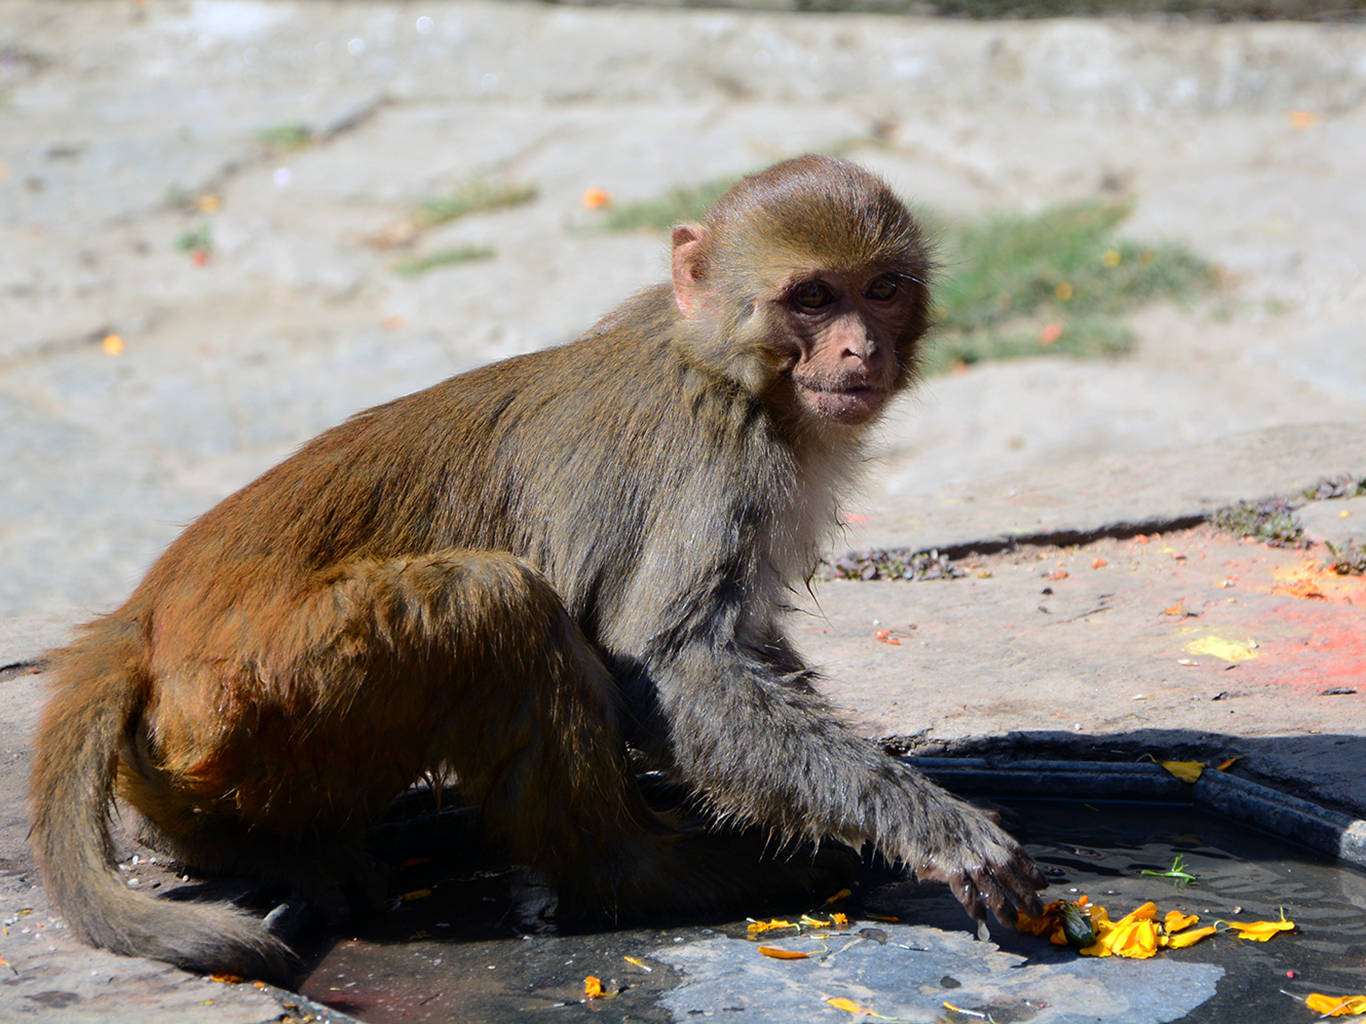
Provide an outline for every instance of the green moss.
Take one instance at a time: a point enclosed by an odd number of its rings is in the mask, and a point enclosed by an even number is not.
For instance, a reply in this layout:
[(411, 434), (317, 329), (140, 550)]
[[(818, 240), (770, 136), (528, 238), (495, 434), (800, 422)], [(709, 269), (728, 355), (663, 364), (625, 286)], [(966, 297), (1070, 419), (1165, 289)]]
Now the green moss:
[(1366, 575), (1366, 552), (1353, 540), (1349, 539), (1345, 545), (1340, 548), (1329, 541), (1325, 543), (1330, 556), (1323, 562), (1323, 567), (1340, 575)]
[(1294, 513), (1297, 504), (1280, 498), (1259, 502), (1241, 502), (1237, 505), (1218, 510), (1210, 519), (1210, 523), (1220, 531), (1240, 537), (1250, 536), (1262, 542), (1275, 546), (1303, 546), (1303, 529)]

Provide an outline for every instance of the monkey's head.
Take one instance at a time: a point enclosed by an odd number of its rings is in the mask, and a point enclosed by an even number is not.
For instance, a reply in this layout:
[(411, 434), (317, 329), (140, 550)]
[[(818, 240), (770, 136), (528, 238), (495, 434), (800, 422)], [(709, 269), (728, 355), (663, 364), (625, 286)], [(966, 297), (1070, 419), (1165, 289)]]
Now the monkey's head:
[(884, 181), (851, 163), (817, 154), (791, 159), (742, 180), (721, 197), (702, 223), (674, 227), (672, 261), (675, 299), (691, 340), (706, 360), (740, 381), (750, 393), (815, 422), (856, 426), (872, 421), (891, 395), (914, 380), (918, 342), (928, 327), (930, 251), (917, 222)]

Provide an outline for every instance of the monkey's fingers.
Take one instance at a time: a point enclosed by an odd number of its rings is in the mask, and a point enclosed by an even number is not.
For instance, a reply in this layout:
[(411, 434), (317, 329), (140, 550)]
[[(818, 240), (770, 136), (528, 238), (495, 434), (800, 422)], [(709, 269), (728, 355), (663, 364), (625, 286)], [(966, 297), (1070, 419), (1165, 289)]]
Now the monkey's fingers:
[(975, 868), (970, 872), (973, 884), (1002, 924), (1014, 927), (1021, 911), (1034, 917), (1042, 913), (1042, 905), (1036, 890), (1046, 886), (1047, 882), (1038, 867), (1021, 852), (1018, 857), (1008, 862)]
[(955, 897), (975, 921), (984, 924), (988, 907), (1002, 924), (1015, 927), (1020, 910), (1035, 917), (1043, 911), (1036, 890), (1047, 886), (1046, 877), (1023, 852), (1017, 850), (1013, 858), (943, 870), (927, 865), (915, 871), (918, 877), (946, 882)]

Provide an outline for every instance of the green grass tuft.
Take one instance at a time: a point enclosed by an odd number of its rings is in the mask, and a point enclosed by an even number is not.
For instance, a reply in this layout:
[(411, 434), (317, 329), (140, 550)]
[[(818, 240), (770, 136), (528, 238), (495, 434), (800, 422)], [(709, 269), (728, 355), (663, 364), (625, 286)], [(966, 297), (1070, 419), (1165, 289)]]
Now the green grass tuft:
[(438, 250), (431, 253), (395, 264), (393, 268), (394, 272), (404, 277), (414, 277), (438, 267), (449, 266), (492, 258), (495, 251), (489, 246), (464, 246), (462, 247)]
[(423, 217), (429, 225), (439, 224), (477, 212), (514, 207), (532, 201), (537, 193), (533, 186), (491, 183), (483, 179), (475, 178), (466, 182), (450, 193), (430, 198), (420, 203), (419, 208)]
[(303, 121), (289, 121), (266, 126), (256, 131), (255, 136), (259, 142), (274, 149), (287, 150), (302, 148), (314, 140), (312, 129)]
[(211, 225), (205, 223), (183, 232), (175, 239), (174, 248), (180, 251), (209, 250), (213, 248)]
[(739, 178), (735, 177), (712, 180), (694, 188), (678, 187), (657, 198), (607, 207), (599, 223), (600, 230), (608, 231), (667, 230), (680, 222), (700, 220), (706, 212)]
[(1252, 537), (1261, 542), (1276, 547), (1304, 547), (1303, 528), (1294, 512), (1300, 504), (1291, 500), (1275, 498), (1257, 502), (1243, 501), (1236, 505), (1217, 510), (1210, 518), (1211, 525), (1221, 532), (1239, 537)]
[(1174, 243), (1147, 245), (1114, 237), (1115, 230), (1130, 211), (1126, 206), (1093, 203), (1050, 208), (1033, 215), (997, 215), (945, 228), (941, 234), (941, 275), (935, 292), (937, 329), (926, 358), (926, 372), (934, 373), (964, 363), (1047, 354), (1095, 356), (1124, 353), (1135, 340), (1123, 322), (1123, 314), (1148, 300), (1192, 298), (1218, 284), (1218, 269), (1186, 248)]

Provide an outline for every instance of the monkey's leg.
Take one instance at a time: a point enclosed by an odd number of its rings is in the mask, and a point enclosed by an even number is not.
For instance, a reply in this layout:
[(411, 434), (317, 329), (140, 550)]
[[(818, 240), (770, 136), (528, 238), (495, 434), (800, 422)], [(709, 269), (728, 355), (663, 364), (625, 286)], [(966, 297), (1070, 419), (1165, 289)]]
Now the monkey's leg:
[[(431, 725), (424, 768), (439, 763), (453, 767), (462, 794), (481, 809), (484, 826), (518, 862), (536, 867), (558, 890), (561, 918), (618, 916), (655, 911), (699, 912), (722, 904), (735, 905), (755, 891), (740, 882), (764, 845), (752, 839), (719, 843), (670, 829), (649, 808), (635, 782), (618, 722), (619, 695), (616, 683), (544, 577), (508, 555), (458, 552), (373, 569), (361, 590), (377, 610), (376, 631), (392, 640), (391, 686), (405, 703), (428, 706), (418, 718)], [(771, 893), (829, 886), (851, 866), (832, 849), (816, 864), (810, 856), (770, 865), (766, 888)], [(410, 725), (394, 742), (411, 744), (422, 731)]]
[(723, 640), (711, 645), (693, 644), (659, 665), (655, 673), (664, 714), (671, 725), (672, 752), (678, 777), (701, 790), (721, 814), (767, 825), (786, 837), (836, 837), (856, 847), (868, 840), (890, 860), (908, 865), (920, 878), (944, 881), (977, 921), (983, 921), (988, 904), (1001, 922), (1014, 925), (1017, 909), (1038, 913), (1037, 890), (1047, 881), (1015, 840), (985, 814), (950, 795), (909, 766), (885, 754), (852, 733), (810, 685), (807, 673), (777, 670), (761, 657)]
[[(617, 685), (546, 579), (508, 554), (455, 551), (400, 560), (351, 564), (305, 597), (277, 598), (253, 620), (261, 649), (216, 685), (184, 683), (184, 693), (231, 694), (207, 714), (174, 700), (162, 700), (146, 762), (123, 788), (131, 801), (155, 823), (184, 861), (216, 873), (242, 873), (300, 890), (332, 917), (342, 888), (355, 880), (361, 828), (425, 770), (453, 768), (463, 796), (482, 809), (483, 824), (516, 861), (536, 867), (557, 888), (565, 917), (676, 910), (696, 912), (756, 895), (751, 869), (761, 842), (712, 844), (666, 827), (649, 809), (635, 781), (618, 724)], [(796, 857), (771, 863), (758, 895), (835, 881), (829, 855), (818, 863)]]

